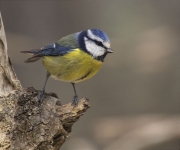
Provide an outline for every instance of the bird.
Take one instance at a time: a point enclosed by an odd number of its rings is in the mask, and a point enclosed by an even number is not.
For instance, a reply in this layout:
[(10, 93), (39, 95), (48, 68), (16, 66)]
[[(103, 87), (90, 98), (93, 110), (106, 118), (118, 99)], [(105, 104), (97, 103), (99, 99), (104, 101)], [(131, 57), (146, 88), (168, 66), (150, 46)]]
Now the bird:
[(29, 63), (42, 59), (42, 63), (46, 71), (47, 71), (45, 80), (44, 85), (38, 96), (39, 101), (42, 103), (44, 98), (46, 84), (49, 77), (51, 77), (57, 80), (68, 82), (72, 84), (74, 92), (74, 96), (72, 102), (74, 106), (78, 105), (78, 96), (76, 91), (75, 84), (91, 78), (99, 71), (103, 64), (104, 60), (108, 53), (114, 53), (110, 46), (110, 41), (106, 33), (99, 29), (93, 28), (95, 29), (90, 29), (74, 33), (63, 37), (56, 42), (38, 49), (29, 50), (20, 52), (25, 53), (33, 55), (24, 62)]

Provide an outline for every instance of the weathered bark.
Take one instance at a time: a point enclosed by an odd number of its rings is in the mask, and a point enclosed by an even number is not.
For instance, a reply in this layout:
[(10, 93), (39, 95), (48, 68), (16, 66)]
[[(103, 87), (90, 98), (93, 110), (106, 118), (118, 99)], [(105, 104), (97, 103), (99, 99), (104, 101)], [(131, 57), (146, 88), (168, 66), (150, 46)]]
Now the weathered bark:
[(2, 19), (0, 13), (0, 150), (39, 150), (58, 150), (61, 146), (68, 138), (71, 132), (72, 126), (86, 110), (90, 107), (88, 102), (84, 99), (80, 100), (78, 106), (74, 107), (70, 103), (65, 105), (61, 105), (60, 101), (55, 94), (52, 93), (46, 94), (43, 103), (39, 104), (37, 96), (39, 92), (33, 88), (29, 88), (23, 89), (13, 69), (9, 58), (7, 52), (7, 46), (5, 34)]

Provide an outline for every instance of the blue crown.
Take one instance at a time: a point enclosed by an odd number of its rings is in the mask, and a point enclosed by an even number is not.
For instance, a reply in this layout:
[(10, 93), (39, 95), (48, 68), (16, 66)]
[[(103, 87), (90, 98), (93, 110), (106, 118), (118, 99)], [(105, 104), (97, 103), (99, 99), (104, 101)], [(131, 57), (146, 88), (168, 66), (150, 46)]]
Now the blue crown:
[(105, 42), (109, 42), (110, 41), (107, 35), (105, 35), (107, 34), (102, 31), (98, 29), (91, 29), (91, 31), (95, 36), (99, 37), (105, 41)]

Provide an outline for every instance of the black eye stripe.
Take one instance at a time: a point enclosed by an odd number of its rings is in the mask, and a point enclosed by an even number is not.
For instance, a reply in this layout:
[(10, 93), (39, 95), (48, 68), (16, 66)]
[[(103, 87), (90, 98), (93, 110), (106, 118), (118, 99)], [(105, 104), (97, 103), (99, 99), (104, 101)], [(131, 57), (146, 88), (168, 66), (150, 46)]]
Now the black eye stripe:
[(107, 47), (105, 47), (101, 41), (93, 40), (97, 45), (103, 47), (105, 49), (107, 49)]
[(104, 47), (103, 43), (99, 41), (95, 40), (93, 41), (99, 46)]
[(101, 41), (99, 41), (92, 39), (89, 37), (87, 37), (87, 39), (92, 41), (97, 45), (103, 47), (105, 49), (107, 49), (107, 47), (105, 47)]

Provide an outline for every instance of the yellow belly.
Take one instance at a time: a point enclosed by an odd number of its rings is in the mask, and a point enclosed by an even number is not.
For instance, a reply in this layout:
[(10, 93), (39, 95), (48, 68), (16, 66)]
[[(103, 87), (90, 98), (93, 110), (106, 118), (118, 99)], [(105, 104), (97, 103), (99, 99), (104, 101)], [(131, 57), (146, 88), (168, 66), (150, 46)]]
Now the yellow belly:
[(83, 81), (88, 79), (95, 75), (100, 69), (102, 65), (102, 62), (94, 59), (88, 54), (78, 49), (75, 49), (75, 50), (68, 53), (62, 56), (44, 56), (42, 60), (42, 62), (46, 70), (50, 73), (52, 77), (58, 80), (66, 81), (67, 82), (71, 82), (75, 83)]

